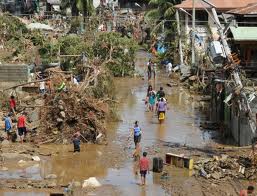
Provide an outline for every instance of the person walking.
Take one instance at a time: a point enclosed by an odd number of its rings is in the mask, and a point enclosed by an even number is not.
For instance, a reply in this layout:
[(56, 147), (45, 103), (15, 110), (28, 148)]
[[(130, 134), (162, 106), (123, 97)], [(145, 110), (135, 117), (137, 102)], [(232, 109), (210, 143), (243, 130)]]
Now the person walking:
[(151, 91), (149, 94), (149, 107), (150, 111), (152, 111), (153, 113), (154, 109), (154, 108), (156, 100), (156, 95), (154, 91)]
[(148, 76), (148, 80), (150, 80), (152, 75), (152, 62), (150, 59), (149, 62), (147, 64), (147, 70)]
[(12, 127), (12, 122), (10, 116), (12, 115), (9, 113), (10, 114), (6, 115), (4, 119), (5, 123), (5, 131), (7, 134), (7, 140), (11, 139), (10, 138)]
[(10, 98), (9, 102), (10, 106), (10, 110), (15, 116), (16, 114), (16, 104), (15, 97), (12, 95)]
[(142, 130), (141, 129), (138, 124), (138, 121), (135, 121), (134, 128), (133, 129), (133, 133), (130, 134), (132, 135), (133, 134), (134, 135), (134, 139), (135, 147), (136, 148), (138, 143), (140, 143), (141, 139)]
[(18, 121), (17, 125), (18, 129), (18, 134), (20, 138), (20, 141), (22, 144), (27, 132), (26, 125), (26, 121), (25, 112), (22, 112), (21, 116), (18, 117)]
[(158, 118), (159, 120), (160, 113), (164, 113), (165, 115), (167, 108), (167, 103), (165, 102), (163, 97), (161, 97), (157, 104), (157, 109), (156, 107)]
[(149, 161), (147, 157), (147, 152), (143, 152), (143, 156), (140, 160), (139, 166), (140, 166), (141, 182), (141, 184), (142, 186), (146, 184), (146, 175), (148, 171), (148, 175), (150, 173), (149, 166)]

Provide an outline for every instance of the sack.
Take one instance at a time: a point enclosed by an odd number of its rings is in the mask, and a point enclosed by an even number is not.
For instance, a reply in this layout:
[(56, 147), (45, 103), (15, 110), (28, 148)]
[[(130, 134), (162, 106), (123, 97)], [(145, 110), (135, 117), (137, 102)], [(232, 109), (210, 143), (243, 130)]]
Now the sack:
[(154, 159), (153, 157), (153, 172), (161, 173), (163, 170), (163, 159), (159, 157), (155, 157)]

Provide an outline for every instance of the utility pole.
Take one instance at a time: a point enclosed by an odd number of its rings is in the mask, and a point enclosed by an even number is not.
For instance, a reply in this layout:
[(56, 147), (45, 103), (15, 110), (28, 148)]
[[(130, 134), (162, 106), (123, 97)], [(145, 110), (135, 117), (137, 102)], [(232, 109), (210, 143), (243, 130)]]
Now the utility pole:
[(181, 36), (180, 23), (179, 12), (180, 11), (176, 10), (176, 14), (177, 28), (179, 40), (179, 44), (178, 42), (179, 46), (179, 50), (180, 60), (180, 65), (181, 65), (185, 64), (183, 62), (183, 54), (182, 45)]
[(192, 17), (192, 54), (191, 61), (192, 65), (190, 66), (194, 66), (195, 64), (195, 0), (192, 1), (193, 6), (192, 4), (193, 8)]

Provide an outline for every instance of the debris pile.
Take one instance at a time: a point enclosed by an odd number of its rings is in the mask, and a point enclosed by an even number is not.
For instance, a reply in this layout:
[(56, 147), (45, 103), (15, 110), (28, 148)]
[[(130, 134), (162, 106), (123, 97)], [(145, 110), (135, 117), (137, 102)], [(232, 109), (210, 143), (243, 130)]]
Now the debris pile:
[(41, 131), (45, 134), (39, 134), (38, 137), (39, 141), (45, 143), (50, 142), (61, 143), (69, 140), (76, 131), (80, 131), (82, 138), (82, 142), (95, 142), (97, 137), (100, 133), (105, 135), (105, 129), (103, 124), (108, 108), (107, 104), (92, 98), (84, 98), (80, 97), (78, 93), (74, 92), (68, 93), (57, 94), (48, 96), (45, 103), (48, 107), (43, 110), (41, 118), (42, 118), (42, 126)]
[(208, 179), (213, 179), (215, 180), (232, 178), (253, 180), (257, 179), (257, 170), (256, 166), (253, 165), (251, 159), (247, 157), (241, 157), (241, 156), (237, 158), (228, 156), (229, 155), (222, 155), (220, 156), (215, 156), (212, 158), (202, 159), (196, 162), (194, 166), (195, 170), (199, 171), (199, 175)]
[(109, 111), (108, 104), (103, 101), (105, 100), (97, 99), (90, 95), (89, 83), (93, 84), (98, 75), (91, 76), (87, 78), (78, 86), (74, 84), (66, 78), (70, 78), (61, 73), (55, 73), (51, 78), (54, 88), (56, 89), (57, 84), (61, 84), (64, 80), (67, 88), (63, 91), (59, 92), (57, 91), (53, 93), (49, 94), (45, 97), (45, 106), (41, 110), (41, 125), (40, 134), (35, 135), (35, 142), (42, 143), (65, 143), (70, 142), (74, 133), (80, 131), (82, 142), (96, 142), (96, 140), (104, 138), (105, 134), (105, 128), (104, 123), (106, 115)]

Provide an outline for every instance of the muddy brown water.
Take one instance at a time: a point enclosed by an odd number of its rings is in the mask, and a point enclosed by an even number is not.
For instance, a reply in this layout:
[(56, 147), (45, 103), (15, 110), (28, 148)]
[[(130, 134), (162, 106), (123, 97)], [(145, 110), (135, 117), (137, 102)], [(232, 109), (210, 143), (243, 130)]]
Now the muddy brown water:
[[(157, 117), (151, 112), (147, 112), (143, 100), (146, 95), (146, 91), (148, 84), (147, 80), (126, 78), (120, 79), (115, 79), (117, 95), (119, 101), (118, 112), (121, 121), (115, 123), (111, 122), (107, 123), (108, 131), (108, 146), (101, 146), (86, 144), (82, 145), (81, 153), (77, 154), (72, 154), (72, 145), (45, 145), (43, 148), (59, 153), (49, 158), (44, 158), (39, 165), (33, 166), (23, 169), (0, 172), (0, 178), (11, 179), (20, 178), (21, 174), (25, 176), (29, 179), (34, 179), (39, 180), (52, 173), (57, 175), (59, 183), (66, 184), (72, 181), (82, 181), (90, 177), (96, 177), (103, 185), (113, 185), (119, 189), (124, 195), (167, 195), (160, 185), (160, 175), (151, 173), (147, 178), (147, 186), (143, 188), (138, 185), (141, 179), (133, 174), (133, 161), (131, 157), (127, 157), (120, 165), (119, 161), (119, 157), (115, 157), (115, 150), (119, 150), (126, 147), (132, 152), (133, 142), (125, 140), (129, 134), (129, 130), (133, 125), (134, 121), (138, 120), (139, 124), (143, 131), (142, 140), (141, 142), (143, 149), (156, 143), (162, 141), (181, 144), (203, 148), (211, 142), (211, 134), (203, 131), (199, 129), (199, 124), (201, 120), (207, 119), (198, 108), (205, 107), (202, 103), (196, 102), (190, 94), (180, 86), (176, 87), (168, 87), (164, 84), (170, 82), (165, 73), (159, 72), (155, 81), (150, 81), (154, 88), (158, 90), (160, 86), (164, 87), (169, 105), (169, 109), (167, 112), (165, 122), (160, 125), (157, 120)], [(144, 52), (138, 52), (137, 67), (139, 73), (144, 74), (144, 68), (147, 57)], [(6, 196), (19, 195), (36, 195), (40, 196), (46, 194), (36, 192), (32, 193), (24, 192), (17, 193), (9, 192), (2, 193)], [(108, 165), (102, 157), (107, 156), (112, 157), (117, 160)], [(179, 176), (185, 171), (179, 170), (175, 170), (173, 176)]]

